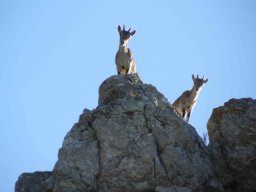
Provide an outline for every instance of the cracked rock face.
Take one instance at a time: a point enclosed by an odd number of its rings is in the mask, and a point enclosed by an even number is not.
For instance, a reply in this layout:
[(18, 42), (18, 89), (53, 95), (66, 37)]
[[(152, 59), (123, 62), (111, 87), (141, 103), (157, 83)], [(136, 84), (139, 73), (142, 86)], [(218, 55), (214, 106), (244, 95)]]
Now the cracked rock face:
[(210, 160), (208, 158), (206, 148), (193, 127), (186, 123), (175, 114), (174, 110), (166, 98), (151, 85), (143, 84), (137, 75), (125, 75), (113, 76), (103, 82), (99, 90), (99, 104), (97, 108), (91, 111), (85, 109), (78, 122), (74, 125), (63, 141), (63, 145), (59, 152), (59, 157), (51, 176), (48, 178), (51, 188), (48, 192), (78, 192), (82, 191), (115, 192), (158, 191), (156, 192), (179, 191), (198, 191), (222, 191), (222, 186), (215, 178)]
[(54, 169), (55, 175), (55, 180), (54, 191), (73, 191), (78, 188), (95, 191), (155, 191), (157, 186), (186, 186), (194, 190), (201, 190), (204, 184), (213, 176), (210, 163), (207, 157), (205, 147), (194, 128), (187, 124), (176, 115), (166, 98), (156, 90), (153, 86), (144, 84), (140, 80), (137, 75), (129, 75), (125, 76), (113, 76), (102, 83), (99, 90), (99, 106), (94, 110), (85, 112), (81, 117), (79, 123), (75, 125), (65, 138), (63, 146), (59, 154), (59, 159)]
[(208, 129), (210, 144), (211, 155), (216, 167), (216, 170), (224, 186), (226, 191), (239, 192), (251, 192), (256, 191), (256, 100), (249, 98), (243, 99), (232, 99), (224, 104), (226, 105), (214, 109), (211, 117), (208, 122)]

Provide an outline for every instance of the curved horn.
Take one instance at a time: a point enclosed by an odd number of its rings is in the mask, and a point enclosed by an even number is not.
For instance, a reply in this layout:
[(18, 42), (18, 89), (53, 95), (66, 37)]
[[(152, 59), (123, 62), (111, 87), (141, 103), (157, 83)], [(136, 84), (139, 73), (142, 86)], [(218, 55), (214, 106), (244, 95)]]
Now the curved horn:
[(128, 31), (129, 33), (131, 31), (132, 27), (130, 27)]

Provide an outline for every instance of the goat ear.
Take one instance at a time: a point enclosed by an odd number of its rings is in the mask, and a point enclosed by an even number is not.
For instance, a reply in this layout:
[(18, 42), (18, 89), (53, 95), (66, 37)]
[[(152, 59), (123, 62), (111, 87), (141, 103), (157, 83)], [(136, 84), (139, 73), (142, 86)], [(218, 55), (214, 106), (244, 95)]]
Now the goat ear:
[(203, 81), (204, 84), (208, 82), (208, 78)]
[(193, 82), (195, 79), (195, 77), (193, 73), (192, 76)]
[(136, 30), (135, 30), (131, 32), (130, 35), (133, 36), (136, 32)]
[(121, 27), (122, 26), (118, 25), (118, 30), (119, 34), (121, 31)]

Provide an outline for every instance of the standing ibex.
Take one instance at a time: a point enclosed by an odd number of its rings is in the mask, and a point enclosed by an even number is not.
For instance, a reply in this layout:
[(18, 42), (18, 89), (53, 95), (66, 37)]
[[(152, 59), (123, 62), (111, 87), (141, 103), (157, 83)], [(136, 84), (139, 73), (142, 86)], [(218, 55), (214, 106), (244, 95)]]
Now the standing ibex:
[(173, 106), (178, 114), (187, 122), (189, 121), (190, 115), (197, 101), (197, 99), (203, 85), (204, 84), (208, 82), (208, 79), (204, 79), (204, 76), (201, 80), (197, 75), (196, 79), (194, 75), (192, 75), (192, 77), (194, 84), (193, 88), (184, 92), (183, 93), (173, 104)]
[(136, 65), (134, 59), (130, 50), (128, 47), (128, 41), (136, 32), (135, 30), (131, 32), (131, 28), (127, 31), (126, 32), (124, 24), (122, 30), (120, 24), (118, 27), (118, 30), (120, 37), (119, 49), (117, 53), (116, 54), (115, 61), (117, 69), (118, 74), (132, 74), (136, 73)]

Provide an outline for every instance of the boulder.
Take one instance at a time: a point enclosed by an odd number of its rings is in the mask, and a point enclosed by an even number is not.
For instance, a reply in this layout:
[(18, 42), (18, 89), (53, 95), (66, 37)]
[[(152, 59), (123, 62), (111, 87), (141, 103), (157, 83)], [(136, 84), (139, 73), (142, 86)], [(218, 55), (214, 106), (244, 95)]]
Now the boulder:
[(256, 191), (256, 100), (249, 98), (242, 99), (232, 99), (224, 104), (225, 105), (214, 109), (212, 114), (208, 122), (208, 131), (210, 143), (209, 146), (212, 160), (215, 166), (216, 171), (227, 192), (251, 192)]
[(52, 191), (52, 187), (53, 185), (51, 177), (52, 177), (52, 172), (48, 172), (50, 171), (46, 172), (40, 172), (28, 173), (24, 173), (20, 175), (17, 182), (16, 181), (15, 190), (17, 192), (50, 192)]
[[(99, 105), (93, 110), (89, 110), (85, 109), (79, 120), (67, 134), (64, 139), (62, 147), (59, 151), (58, 160), (52, 172), (42, 186), (51, 186), (50, 192), (83, 192), (88, 191), (107, 192), (109, 191), (114, 192), (166, 192), (164, 191), (193, 192), (214, 191), (219, 192), (223, 191), (222, 186), (215, 175), (212, 163), (209, 158), (207, 149), (194, 127), (183, 121), (175, 112), (173, 108), (166, 98), (153, 86), (142, 82), (136, 73), (132, 75), (119, 75), (110, 77), (103, 82), (99, 89)], [(33, 187), (26, 183), (26, 188)], [(33, 190), (36, 192), (41, 190)]]

